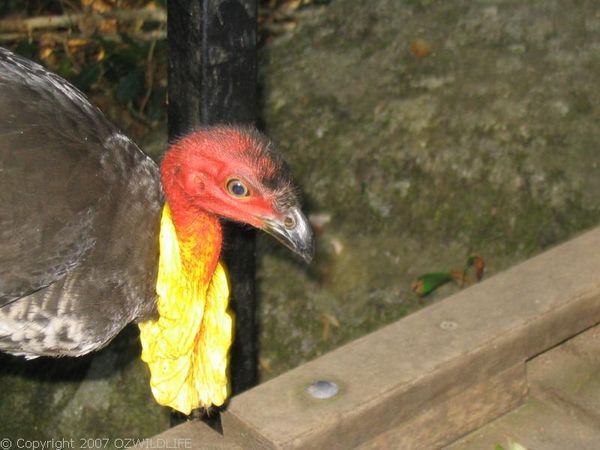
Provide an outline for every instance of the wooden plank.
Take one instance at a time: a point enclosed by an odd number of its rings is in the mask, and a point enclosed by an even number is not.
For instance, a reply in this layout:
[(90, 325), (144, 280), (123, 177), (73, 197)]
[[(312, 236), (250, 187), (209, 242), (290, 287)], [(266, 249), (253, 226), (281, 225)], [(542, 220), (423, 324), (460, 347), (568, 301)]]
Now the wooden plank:
[[(517, 365), (600, 321), (600, 228), (581, 236), (374, 333), (357, 340), (232, 399), (229, 409), (222, 417), (225, 434), (247, 444), (251, 439), (258, 448), (354, 448), (423, 414), (449, 391), (457, 395)], [(306, 387), (319, 379), (332, 380), (341, 387), (339, 394), (328, 400), (316, 399), (307, 394)], [(447, 420), (429, 426), (446, 429), (456, 425)], [(446, 431), (435, 429), (434, 433), (441, 435)]]
[(509, 441), (517, 442), (531, 449), (588, 449), (598, 447), (596, 443), (600, 441), (600, 381), (598, 377), (600, 366), (600, 327), (596, 326), (527, 362), (526, 366), (529, 385), (530, 399), (523, 407), (449, 445), (448, 450), (493, 449), (498, 442), (506, 448)]
[(527, 371), (533, 397), (568, 414), (568, 415), (593, 428), (600, 430), (600, 327), (597, 326), (550, 350), (530, 361), (527, 365)]
[[(380, 435), (371, 441), (359, 447), (360, 450), (383, 450), (396, 448), (405, 450), (434, 449), (454, 440), (467, 433), (516, 408), (525, 401), (527, 394), (527, 381), (525, 364), (519, 364), (483, 382), (466, 388), (455, 395), (447, 395), (432, 402), (425, 408), (423, 413)], [(446, 422), (444, 427), (434, 425)]]
[(524, 405), (477, 431), (444, 448), (444, 450), (493, 450), (498, 443), (508, 450), (510, 441), (523, 445), (528, 450), (590, 450), (597, 449), (600, 441), (600, 430), (582, 423), (567, 413), (552, 407), (532, 397)]

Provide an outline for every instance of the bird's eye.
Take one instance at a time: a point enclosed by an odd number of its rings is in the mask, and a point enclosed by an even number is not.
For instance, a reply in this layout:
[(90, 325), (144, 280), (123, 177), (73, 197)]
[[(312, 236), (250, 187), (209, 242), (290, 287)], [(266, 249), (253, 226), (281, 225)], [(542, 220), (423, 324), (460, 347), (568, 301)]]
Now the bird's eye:
[(296, 220), (291, 216), (286, 216), (283, 221), (285, 228), (290, 229), (290, 230), (295, 228), (296, 226)]
[(230, 179), (227, 183), (227, 189), (229, 193), (233, 196), (238, 197), (244, 197), (250, 194), (249, 193), (248, 189), (243, 182), (238, 179)]

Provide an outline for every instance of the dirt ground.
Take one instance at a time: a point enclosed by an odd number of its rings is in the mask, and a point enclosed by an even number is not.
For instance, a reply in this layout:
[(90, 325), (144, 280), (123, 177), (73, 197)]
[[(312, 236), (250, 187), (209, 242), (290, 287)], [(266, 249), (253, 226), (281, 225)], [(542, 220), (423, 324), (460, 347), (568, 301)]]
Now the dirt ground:
[[(260, 262), (259, 266), (261, 377), (267, 379), (450, 294), (457, 289), (449, 286), (421, 301), (410, 290), (410, 282), (422, 273), (462, 267), (469, 253), (484, 256), (489, 276), (600, 222), (600, 183), (597, 146), (600, 141), (600, 92), (597, 81), (600, 70), (600, 3), (590, 0), (453, 0), (375, 0), (339, 0), (303, 10), (298, 27), (266, 45), (260, 54), (263, 121), (265, 129), (284, 152), (303, 189), (306, 207), (318, 225), (316, 261), (308, 268), (267, 237), (259, 237)], [(0, 435), (14, 436), (26, 429), (39, 438), (97, 436), (103, 437), (150, 436), (168, 425), (167, 411), (153, 404), (134, 335), (128, 334), (113, 346), (67, 370), (62, 363), (45, 363), (44, 376), (5, 357), (1, 365), (14, 367), (0, 376), (8, 416), (0, 421)], [(49, 381), (59, 372), (60, 383)]]

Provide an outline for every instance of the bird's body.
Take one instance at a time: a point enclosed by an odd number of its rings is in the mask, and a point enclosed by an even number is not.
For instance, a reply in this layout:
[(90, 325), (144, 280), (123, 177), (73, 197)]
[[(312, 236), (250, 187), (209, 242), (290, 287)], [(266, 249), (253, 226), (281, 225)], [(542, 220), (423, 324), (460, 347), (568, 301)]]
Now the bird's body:
[(77, 90), (40, 66), (0, 49), (0, 350), (29, 357), (66, 355), (77, 356), (102, 347), (129, 322), (149, 317), (154, 313), (159, 221), (163, 202), (158, 166), (128, 138), (122, 134)]
[[(37, 64), (0, 48), (0, 350), (30, 358), (41, 356), (79, 356), (105, 346), (129, 322), (140, 323), (144, 360), (150, 365), (155, 395), (160, 402), (188, 413), (190, 408), (223, 403), (231, 320), (227, 313), (227, 282), (219, 261), (222, 236), (220, 218), (238, 221), (262, 228), (308, 260), (312, 252), (312, 232), (300, 208), (284, 161), (265, 137), (250, 128), (218, 127), (199, 129), (171, 145), (160, 168), (102, 115), (77, 89)], [(205, 394), (204, 377), (211, 364), (216, 366), (217, 400)], [(177, 393), (161, 384), (173, 372), (181, 379)]]

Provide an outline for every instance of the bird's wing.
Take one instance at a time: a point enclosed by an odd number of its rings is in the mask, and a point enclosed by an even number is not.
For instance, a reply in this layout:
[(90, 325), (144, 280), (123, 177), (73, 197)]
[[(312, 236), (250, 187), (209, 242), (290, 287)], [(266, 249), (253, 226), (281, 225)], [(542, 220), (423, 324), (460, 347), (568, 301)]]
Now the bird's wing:
[(100, 208), (106, 212), (106, 202), (122, 185), (124, 159), (139, 158), (137, 146), (121, 135), (79, 91), (36, 64), (0, 49), (0, 307), (38, 290), (60, 279), (81, 263), (97, 242), (96, 217)]

